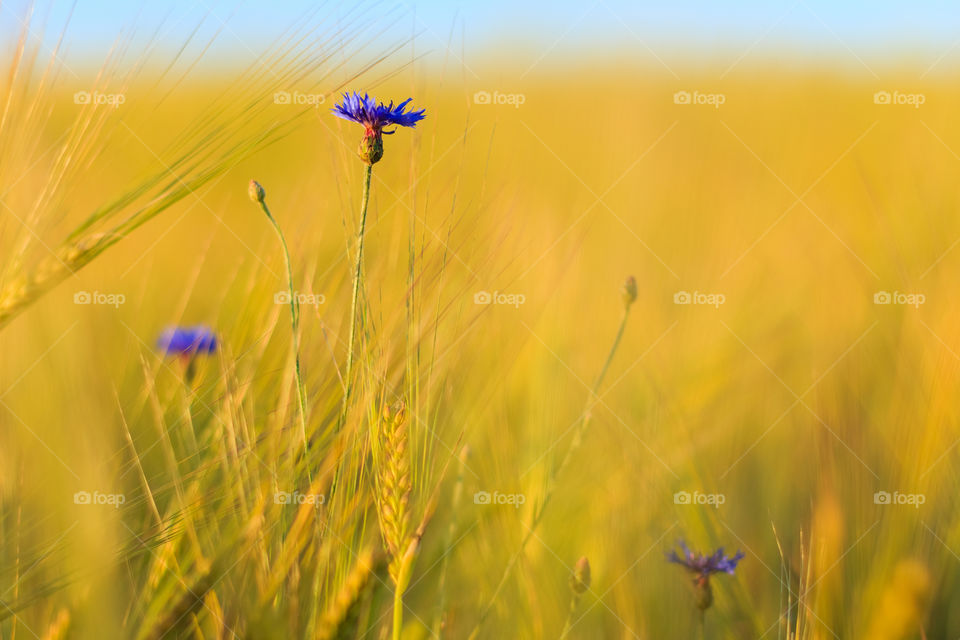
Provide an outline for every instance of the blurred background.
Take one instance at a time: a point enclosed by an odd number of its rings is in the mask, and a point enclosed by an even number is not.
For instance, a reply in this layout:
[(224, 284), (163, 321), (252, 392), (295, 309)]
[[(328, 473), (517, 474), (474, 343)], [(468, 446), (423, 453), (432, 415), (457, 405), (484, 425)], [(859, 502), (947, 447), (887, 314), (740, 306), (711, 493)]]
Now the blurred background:
[[(481, 637), (560, 637), (570, 602), (569, 576), (579, 556), (589, 557), (594, 581), (571, 618), (570, 638), (947, 638), (959, 635), (960, 526), (954, 487), (960, 464), (958, 303), (960, 164), (960, 10), (944, 2), (485, 2), (351, 3), (171, 2), (154, 5), (92, 1), (0, 3), (0, 41), (5, 71), (0, 116), (0, 242), (8, 290), (58, 255), (89, 216), (129, 194), (115, 212), (120, 221), (157, 200), (145, 187), (150, 176), (183, 196), (9, 320), (0, 333), (0, 596), (3, 637), (147, 637), (185, 580), (219, 558), (217, 543), (243, 531), (257, 494), (300, 485), (303, 469), (270, 470), (295, 422), (284, 258), (266, 218), (247, 196), (247, 180), (258, 179), (290, 246), (296, 289), (303, 296), (300, 347), (311, 405), (309, 432), (327, 447), (340, 396), (362, 171), (354, 151), (363, 130), (329, 113), (341, 90), (355, 90), (427, 109), (424, 122), (385, 138), (385, 157), (375, 166), (366, 251), (366, 402), (378, 404), (377, 382), (411, 402), (416, 510), (437, 502), (410, 590), (404, 636), (466, 638), (483, 621)], [(283, 565), (292, 515), (272, 504), (254, 552), (235, 555), (181, 637), (310, 637), (307, 600), (332, 601), (356, 551), (378, 536), (360, 500), (331, 506), (329, 525), (344, 541)], [(703, 552), (744, 550), (737, 573), (712, 578), (714, 600), (702, 627), (687, 573), (663, 557), (681, 538)], [(155, 337), (169, 324), (211, 325), (223, 344), (186, 382), (184, 364), (156, 353)], [(194, 185), (183, 172), (224, 140), (278, 130), (284, 134), (254, 153), (226, 157), (211, 180)], [(623, 280), (635, 275), (639, 291), (602, 384), (593, 390), (621, 323)], [(323, 595), (292, 596), (326, 560)], [(122, 506), (76, 504), (82, 491), (125, 496)], [(359, 410), (349, 443), (362, 447), (369, 431)], [(375, 597), (367, 637), (380, 637)], [(575, 452), (562, 474), (551, 476), (567, 450)], [(276, 616), (275, 636), (253, 624)], [(487, 504), (481, 494), (511, 496), (510, 503)], [(549, 493), (542, 522), (530, 525)], [(573, 434), (588, 420), (579, 449)]]

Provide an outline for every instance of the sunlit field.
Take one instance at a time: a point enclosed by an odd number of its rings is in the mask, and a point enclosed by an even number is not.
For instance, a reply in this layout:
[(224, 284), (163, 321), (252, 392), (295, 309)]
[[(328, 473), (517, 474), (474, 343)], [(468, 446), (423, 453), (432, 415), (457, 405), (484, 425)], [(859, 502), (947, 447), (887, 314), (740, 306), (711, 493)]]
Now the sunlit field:
[[(78, 79), (31, 45), (4, 41), (0, 127), (0, 638), (19, 638), (952, 638), (958, 636), (960, 334), (955, 274), (960, 271), (960, 131), (955, 73), (840, 65), (663, 65), (612, 54), (588, 64), (511, 65), (500, 60), (422, 59), (388, 46), (345, 60), (331, 43), (308, 50), (292, 36), (248, 68), (163, 58)], [(424, 120), (383, 138), (384, 158), (373, 165), (356, 310), (351, 316), (366, 165), (356, 155), (365, 129), (330, 112), (345, 90), (425, 109)], [(702, 580), (666, 557), (682, 540), (696, 551), (744, 552), (735, 571)], [(173, 326), (206, 327), (216, 335), (215, 349), (170, 356), (156, 339)], [(290, 250), (291, 288), (282, 243), (248, 183), (256, 179)]]

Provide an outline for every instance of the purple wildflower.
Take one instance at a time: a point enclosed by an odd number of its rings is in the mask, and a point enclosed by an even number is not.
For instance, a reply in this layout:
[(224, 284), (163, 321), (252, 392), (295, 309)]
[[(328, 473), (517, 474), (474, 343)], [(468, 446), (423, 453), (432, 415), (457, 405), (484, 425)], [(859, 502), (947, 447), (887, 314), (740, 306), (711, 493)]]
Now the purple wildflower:
[(710, 582), (710, 575), (717, 573), (726, 573), (732, 575), (738, 563), (744, 556), (743, 552), (739, 551), (733, 556), (725, 556), (723, 547), (719, 548), (711, 555), (705, 555), (699, 552), (693, 552), (682, 539), (678, 543), (681, 553), (674, 550), (666, 555), (668, 561), (683, 566), (690, 572), (694, 574), (693, 581), (696, 607), (703, 613), (712, 605), (713, 597)]
[(188, 356), (200, 353), (212, 353), (216, 351), (218, 342), (215, 334), (211, 328), (204, 326), (197, 326), (193, 327), (170, 327), (163, 331), (157, 341), (157, 347), (167, 355)]
[(678, 554), (676, 550), (670, 552), (667, 556), (668, 561), (681, 565), (691, 572), (706, 576), (716, 573), (725, 573), (733, 575), (738, 562), (744, 557), (744, 552), (738, 551), (734, 556), (725, 556), (723, 547), (719, 548), (711, 556), (690, 550), (684, 541), (680, 540), (678, 544), (682, 552)]
[(387, 105), (377, 103), (376, 99), (365, 94), (362, 98), (357, 92), (350, 94), (344, 92), (342, 102), (335, 105), (332, 111), (336, 116), (364, 125), (366, 129), (385, 134), (392, 134), (396, 130), (384, 131), (384, 127), (393, 126), (415, 127), (416, 123), (424, 118), (424, 110), (412, 111), (405, 112), (406, 105), (413, 99), (409, 98), (395, 106), (392, 101)]
[(406, 106), (413, 100), (409, 98), (395, 106), (393, 101), (386, 105), (365, 93), (362, 97), (357, 93), (344, 93), (342, 101), (331, 110), (338, 117), (358, 123), (365, 127), (365, 133), (360, 145), (359, 155), (366, 164), (371, 165), (380, 160), (383, 154), (382, 135), (395, 133), (395, 129), (385, 130), (386, 127), (415, 127), (416, 123), (425, 118), (423, 109), (406, 111)]

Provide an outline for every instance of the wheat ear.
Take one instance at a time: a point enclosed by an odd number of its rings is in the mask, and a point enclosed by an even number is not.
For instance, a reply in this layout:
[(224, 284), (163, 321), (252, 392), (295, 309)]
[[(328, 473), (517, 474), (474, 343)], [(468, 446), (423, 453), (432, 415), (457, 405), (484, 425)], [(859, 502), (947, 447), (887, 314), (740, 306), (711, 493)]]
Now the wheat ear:
[(393, 626), (393, 639), (398, 640), (402, 628), (403, 606), (402, 597), (409, 583), (413, 565), (419, 545), (419, 538), (411, 536), (409, 500), (412, 487), (405, 406), (402, 401), (383, 412), (379, 436), (379, 456), (377, 507), (383, 540), (390, 557), (389, 574), (394, 585)]
[(359, 556), (354, 565), (337, 594), (322, 615), (316, 640), (343, 640), (354, 637), (359, 619), (360, 608), (371, 579), (382, 565), (383, 556), (369, 549)]

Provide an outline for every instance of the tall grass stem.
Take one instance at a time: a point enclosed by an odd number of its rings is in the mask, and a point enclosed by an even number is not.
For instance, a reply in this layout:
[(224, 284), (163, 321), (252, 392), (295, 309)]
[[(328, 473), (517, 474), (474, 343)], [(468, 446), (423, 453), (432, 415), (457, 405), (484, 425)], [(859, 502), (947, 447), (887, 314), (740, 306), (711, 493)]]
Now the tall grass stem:
[(593, 386), (569, 448), (560, 463), (553, 468), (546, 484), (544, 496), (535, 512), (519, 547), (508, 563), (490, 599), (483, 609), (469, 638), (473, 640), (479, 637), (480, 629), (492, 610), (513, 569), (519, 560), (541, 521), (555, 489), (558, 478), (569, 463), (580, 446), (585, 432), (591, 420), (593, 403), (621, 342), (629, 315), (630, 304), (626, 304), (616, 336), (603, 366)]

